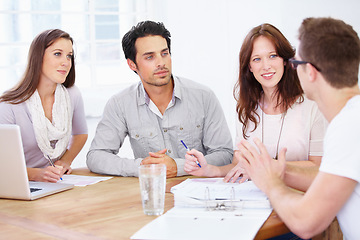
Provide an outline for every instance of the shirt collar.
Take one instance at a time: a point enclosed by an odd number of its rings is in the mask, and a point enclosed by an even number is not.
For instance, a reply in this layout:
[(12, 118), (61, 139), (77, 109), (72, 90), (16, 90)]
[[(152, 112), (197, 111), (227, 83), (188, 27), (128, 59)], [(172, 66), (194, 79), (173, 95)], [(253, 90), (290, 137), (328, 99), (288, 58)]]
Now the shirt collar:
[[(178, 79), (178, 78), (173, 76), (172, 78), (174, 81), (174, 86), (171, 103), (170, 104), (171, 106), (175, 104), (175, 98), (177, 98), (181, 100), (181, 95), (182, 97), (180, 83)], [(140, 100), (139, 104), (147, 104), (149, 107), (150, 99), (150, 98), (145, 90), (145, 89), (141, 81), (140, 80), (139, 87), (140, 93), (139, 95), (141, 100)]]
[(176, 76), (173, 76), (174, 84), (173, 99), (173, 101), (175, 101), (175, 97), (181, 100), (182, 96), (181, 89), (181, 84)]

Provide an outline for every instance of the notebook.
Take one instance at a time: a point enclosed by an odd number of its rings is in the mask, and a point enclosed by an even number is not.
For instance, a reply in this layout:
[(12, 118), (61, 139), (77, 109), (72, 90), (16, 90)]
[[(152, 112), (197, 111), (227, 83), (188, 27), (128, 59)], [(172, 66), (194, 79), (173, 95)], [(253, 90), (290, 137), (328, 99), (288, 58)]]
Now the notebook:
[(73, 188), (72, 184), (59, 183), (37, 182), (29, 181), (28, 178), (25, 159), (19, 125), (0, 124), (0, 198), (4, 198), (26, 200), (33, 200), (56, 193)]

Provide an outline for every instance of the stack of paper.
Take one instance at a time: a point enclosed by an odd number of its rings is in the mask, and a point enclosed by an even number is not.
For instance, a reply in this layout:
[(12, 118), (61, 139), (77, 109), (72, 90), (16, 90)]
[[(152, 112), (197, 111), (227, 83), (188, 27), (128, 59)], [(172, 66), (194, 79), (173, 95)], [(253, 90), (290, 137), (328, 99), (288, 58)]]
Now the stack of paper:
[[(254, 239), (258, 231), (271, 213), (272, 209), (265, 194), (258, 189), (251, 181), (242, 184), (236, 183), (223, 183), (222, 179), (218, 178), (199, 178), (195, 179), (188, 179), (170, 189), (174, 195), (175, 207), (171, 209), (145, 226), (133, 235), (130, 239), (205, 239), (209, 240), (214, 239), (236, 239), (249, 240)], [(219, 207), (209, 208), (212, 202), (217, 202)], [(221, 208), (223, 203), (225, 203), (225, 208)]]
[(271, 208), (270, 203), (266, 195), (259, 189), (256, 186), (252, 181), (248, 181), (241, 184), (237, 183), (224, 183), (222, 178), (196, 178), (194, 179), (188, 179), (181, 183), (171, 188), (171, 191), (174, 195), (175, 206), (184, 207), (213, 207), (214, 203), (222, 204), (226, 206), (232, 206), (236, 208)]

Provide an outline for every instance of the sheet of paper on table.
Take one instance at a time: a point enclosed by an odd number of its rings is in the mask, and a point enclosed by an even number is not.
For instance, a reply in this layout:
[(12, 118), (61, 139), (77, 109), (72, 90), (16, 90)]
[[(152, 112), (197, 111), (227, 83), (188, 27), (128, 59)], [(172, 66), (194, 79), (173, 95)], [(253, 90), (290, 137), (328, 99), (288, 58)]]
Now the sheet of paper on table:
[(65, 174), (62, 176), (63, 180), (58, 182), (65, 183), (74, 184), (74, 186), (85, 186), (98, 183), (99, 182), (111, 179), (112, 177), (93, 176), (74, 175), (72, 174), (66, 175), (68, 174)]
[(171, 191), (174, 195), (175, 206), (188, 207), (205, 207), (213, 202), (223, 203), (220, 201), (223, 200), (227, 205), (231, 204), (230, 200), (232, 200), (232, 205), (243, 208), (271, 208), (270, 203), (267, 197), (252, 181), (248, 181), (241, 184), (237, 183), (224, 183), (222, 178), (196, 178), (192, 179), (188, 179), (177, 185), (172, 187)]
[(216, 239), (235, 239), (250, 240), (254, 238), (260, 228), (271, 213), (272, 209), (244, 209), (241, 211), (227, 212), (207, 211), (203, 208), (186, 208), (174, 207), (145, 226), (133, 235), (130, 239), (205, 239), (209, 240)]
[[(133, 235), (130, 239), (236, 239), (250, 240), (254, 238), (260, 228), (272, 212), (272, 209), (266, 195), (262, 192), (251, 182), (247, 182), (243, 185), (238, 183), (223, 183), (221, 178), (201, 178), (197, 179), (188, 179), (172, 188), (171, 191), (174, 195), (175, 207), (171, 209), (145, 226)], [(216, 205), (212, 205), (215, 201)]]

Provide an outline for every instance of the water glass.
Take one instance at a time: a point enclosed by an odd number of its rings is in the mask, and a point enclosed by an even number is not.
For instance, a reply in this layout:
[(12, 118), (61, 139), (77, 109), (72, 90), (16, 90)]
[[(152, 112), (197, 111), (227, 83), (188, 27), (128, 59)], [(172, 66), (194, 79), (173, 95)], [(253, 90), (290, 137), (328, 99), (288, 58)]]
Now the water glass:
[(166, 184), (166, 164), (150, 164), (146, 165), (139, 165), (139, 179), (141, 195), (143, 208), (145, 215), (161, 215), (164, 211), (165, 190)]

